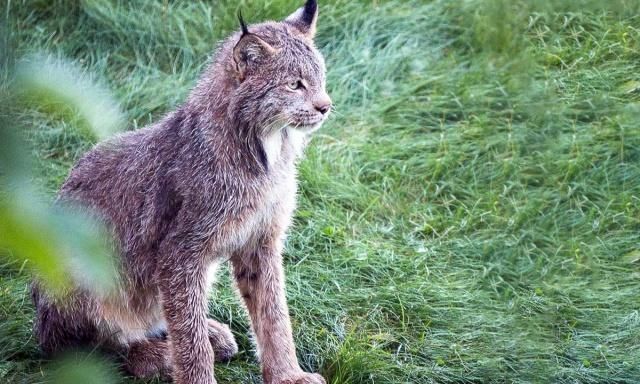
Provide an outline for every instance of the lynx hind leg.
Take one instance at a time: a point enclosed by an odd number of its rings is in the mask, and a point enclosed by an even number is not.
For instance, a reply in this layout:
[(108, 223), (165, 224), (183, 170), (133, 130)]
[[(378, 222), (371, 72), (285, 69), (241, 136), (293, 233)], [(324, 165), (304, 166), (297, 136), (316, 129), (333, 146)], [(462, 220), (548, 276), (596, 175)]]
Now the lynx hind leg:
[(158, 376), (165, 379), (169, 379), (171, 374), (171, 366), (169, 346), (167, 340), (159, 339), (148, 339), (132, 342), (128, 347), (124, 358), (123, 367), (125, 371), (137, 378), (146, 379)]
[(208, 319), (208, 335), (214, 351), (214, 357), (216, 362), (228, 362), (238, 351), (238, 347), (230, 328), (225, 324), (220, 323), (212, 319)]
[(34, 283), (32, 287), (32, 297), (36, 310), (36, 318), (34, 329), (40, 349), (46, 358), (53, 357), (70, 349), (90, 347), (101, 342), (98, 330), (94, 322), (90, 318), (89, 314), (92, 303), (89, 298), (81, 294), (73, 295), (62, 305), (55, 303)]
[[(147, 340), (133, 343), (130, 346), (127, 358), (128, 363), (124, 365), (128, 371), (138, 377), (149, 377), (154, 375), (154, 371), (163, 375), (170, 372), (170, 361), (166, 360), (162, 361), (161, 357), (166, 357), (169, 353), (166, 328), (154, 331)], [(238, 351), (238, 346), (228, 326), (211, 319), (207, 319), (208, 331), (209, 339), (214, 351), (214, 357), (216, 362), (228, 362)], [(143, 375), (139, 376), (138, 373), (148, 372)], [(152, 369), (157, 366), (160, 369)]]

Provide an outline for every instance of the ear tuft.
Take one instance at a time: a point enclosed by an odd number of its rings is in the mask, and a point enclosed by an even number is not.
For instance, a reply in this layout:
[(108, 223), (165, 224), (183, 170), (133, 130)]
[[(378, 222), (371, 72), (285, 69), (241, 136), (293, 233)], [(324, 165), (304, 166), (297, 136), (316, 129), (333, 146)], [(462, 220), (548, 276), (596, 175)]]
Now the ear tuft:
[(261, 65), (266, 60), (278, 52), (278, 50), (255, 34), (249, 32), (240, 12), (239, 11), (238, 16), (241, 27), (242, 33), (233, 50), (233, 57), (238, 79), (242, 81), (246, 78), (246, 73), (249, 67)]
[(241, 27), (242, 33), (243, 36), (247, 34), (249, 34), (248, 28), (242, 16), (241, 9), (238, 9), (238, 19)]
[(304, 35), (309, 38), (313, 38), (315, 34), (318, 14), (318, 5), (316, 0), (307, 0), (304, 6), (285, 19), (285, 21), (295, 27)]
[(316, 0), (310, 0), (305, 3), (305, 4), (302, 17), (302, 21), (307, 24), (310, 25), (315, 22), (316, 17), (317, 15), (318, 5)]

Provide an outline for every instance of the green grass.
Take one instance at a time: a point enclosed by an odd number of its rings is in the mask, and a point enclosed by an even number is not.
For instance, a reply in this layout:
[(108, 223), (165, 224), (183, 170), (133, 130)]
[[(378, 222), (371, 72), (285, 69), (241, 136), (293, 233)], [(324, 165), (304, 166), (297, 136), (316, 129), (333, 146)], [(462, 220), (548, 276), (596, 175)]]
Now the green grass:
[[(322, 1), (317, 43), (327, 58), (329, 90), (338, 109), (308, 150), (301, 168), (300, 204), (286, 250), (289, 299), (300, 361), (306, 370), (319, 370), (332, 383), (591, 383), (640, 381), (640, 4), (634, 0), (581, 0), (355, 1)], [(236, 2), (228, 1), (118, 1), (96, 0), (78, 2), (13, 0), (2, 4), (1, 14), (20, 55), (40, 50), (71, 58), (114, 92), (133, 129), (154, 121), (183, 100), (216, 43), (235, 28)], [(48, 363), (39, 359), (31, 331), (33, 312), (28, 295), (28, 277), (17, 264), (0, 266), (0, 383), (46, 382)], [(76, 159), (92, 145), (69, 121), (37, 110), (24, 110), (21, 117), (37, 160), (37, 181), (51, 197)], [(248, 324), (223, 272), (211, 305), (211, 314), (230, 323), (241, 345), (241, 354), (230, 363), (216, 366), (219, 383), (260, 382), (259, 370), (247, 336)], [(303, 1), (241, 1), (247, 20), (284, 17)]]

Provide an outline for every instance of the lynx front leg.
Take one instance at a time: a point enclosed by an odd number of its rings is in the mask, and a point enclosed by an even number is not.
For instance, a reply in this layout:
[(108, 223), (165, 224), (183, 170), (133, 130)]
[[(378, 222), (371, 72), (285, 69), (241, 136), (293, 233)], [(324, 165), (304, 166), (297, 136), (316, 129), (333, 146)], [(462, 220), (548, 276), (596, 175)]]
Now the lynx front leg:
[(172, 376), (177, 384), (215, 384), (213, 369), (214, 358), (212, 346), (209, 340), (208, 321), (206, 315), (207, 311), (206, 288), (206, 267), (197, 262), (189, 260), (189, 255), (184, 255), (178, 252), (171, 263), (164, 263), (168, 266), (161, 271), (161, 288), (164, 312), (168, 327), (168, 336), (173, 367)]
[(231, 259), (237, 286), (249, 313), (258, 348), (259, 357), (262, 365), (263, 379), (266, 384), (324, 384), (325, 380), (320, 375), (306, 373), (301, 370), (297, 361), (285, 293), (280, 240), (276, 238), (265, 239), (256, 251), (237, 254)]

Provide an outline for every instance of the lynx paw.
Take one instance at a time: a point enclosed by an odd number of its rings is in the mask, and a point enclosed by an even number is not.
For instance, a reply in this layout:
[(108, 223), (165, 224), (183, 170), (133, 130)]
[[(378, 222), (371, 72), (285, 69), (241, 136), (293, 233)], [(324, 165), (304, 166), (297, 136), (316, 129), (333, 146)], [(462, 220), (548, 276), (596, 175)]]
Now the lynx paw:
[(213, 347), (215, 360), (217, 362), (228, 362), (238, 351), (238, 346), (228, 326), (211, 319), (208, 319), (208, 329), (209, 339)]
[(318, 374), (300, 372), (271, 380), (268, 384), (326, 384), (326, 382), (322, 376)]

